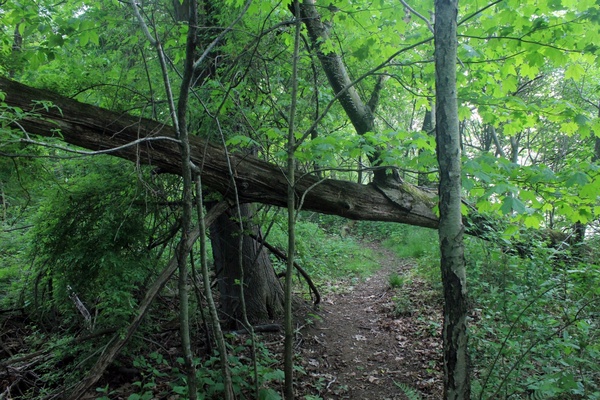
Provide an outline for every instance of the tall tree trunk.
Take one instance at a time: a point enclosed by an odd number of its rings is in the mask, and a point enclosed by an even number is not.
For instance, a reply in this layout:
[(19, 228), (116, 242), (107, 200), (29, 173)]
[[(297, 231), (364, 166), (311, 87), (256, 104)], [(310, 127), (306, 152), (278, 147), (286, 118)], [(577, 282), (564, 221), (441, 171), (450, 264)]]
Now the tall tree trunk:
[[(231, 325), (236, 325), (235, 321), (242, 321), (239, 284), (242, 274), (239, 267), (233, 264), (239, 264), (239, 223), (224, 222), (232, 216), (222, 216), (218, 222), (219, 226), (211, 225), (211, 237), (213, 249), (217, 249), (214, 258), (216, 270), (220, 272), (219, 287), (222, 311), (224, 315)], [(271, 314), (276, 313), (284, 304), (276, 304), (279, 300), (277, 291), (278, 283), (274, 275), (264, 271), (265, 269), (272, 270), (270, 259), (265, 251), (258, 251), (257, 247), (248, 236), (244, 236), (242, 247), (244, 269), (243, 273), (244, 281), (251, 278), (258, 283), (244, 289), (244, 295), (247, 303), (247, 312), (251, 322), (267, 319)], [(198, 39), (198, 48), (206, 48), (216, 38), (219, 27), (215, 14), (215, 9), (212, 1), (202, 1), (197, 12), (202, 18), (203, 32)], [(208, 61), (196, 71), (193, 81), (196, 87), (200, 87), (208, 79), (212, 77), (215, 71), (215, 65), (213, 61), (220, 53), (220, 43), (208, 55)], [(187, 21), (189, 17), (189, 4), (191, 0), (173, 0), (174, 17), (178, 21)], [(242, 214), (248, 214), (249, 206), (242, 206)], [(260, 236), (259, 228), (255, 227), (255, 235)], [(273, 293), (266, 293), (272, 287)], [(246, 219), (250, 215), (241, 215)], [(251, 262), (256, 259), (256, 263)]]
[[(595, 138), (594, 147), (594, 153), (592, 157), (592, 162), (596, 162), (600, 161), (600, 137), (596, 136)], [(600, 118), (600, 103), (599, 101), (597, 108), (598, 108), (598, 112), (597, 117)]]
[[(176, 108), (171, 105), (172, 118), (177, 130), (181, 150), (182, 166), (183, 194), (182, 192), (183, 207), (181, 229), (181, 242), (177, 249), (179, 267), (178, 289), (180, 304), (180, 332), (182, 349), (187, 379), (188, 399), (197, 400), (197, 385), (196, 370), (193, 360), (194, 356), (191, 346), (189, 311), (188, 272), (188, 258), (190, 250), (184, 245), (188, 240), (193, 224), (193, 191), (194, 187), (188, 127), (187, 121), (189, 93), (192, 85), (194, 57), (197, 40), (198, 21), (197, 16), (197, 4), (196, 0), (191, 0), (188, 5), (189, 16), (184, 67), (179, 96)], [(167, 66), (161, 63), (168, 97), (171, 97)], [(163, 60), (162, 48), (158, 44), (159, 58)]]
[[(199, 235), (201, 263), (202, 279), (211, 322), (212, 331), (214, 338), (216, 348), (219, 353), (221, 371), (224, 387), (224, 394), (226, 399), (231, 399), (235, 398), (233, 390), (231, 371), (228, 362), (228, 353), (215, 302), (213, 297), (209, 272), (207, 257), (206, 228), (208, 223), (204, 211), (204, 198), (202, 186), (201, 176), (198, 174), (196, 181), (197, 210), (199, 221), (199, 230), (203, 235)], [(209, 215), (218, 205), (218, 204), (208, 213)]]
[[(295, 246), (296, 199), (295, 186), (296, 177), (295, 173), (296, 165), (295, 152), (296, 148), (295, 133), (295, 123), (298, 89), (298, 72), (299, 50), (301, 23), (300, 19), (296, 19), (292, 71), (291, 103), (288, 121), (289, 121), (287, 143), (287, 172), (288, 192), (287, 201), (288, 223), (288, 239), (287, 260), (285, 280), (284, 299), (285, 310), (284, 317), (284, 373), (285, 377), (284, 388), (284, 396), (286, 400), (294, 400), (293, 373), (294, 333), (292, 307), (292, 283), (294, 266)], [(299, 0), (293, 0), (294, 15), (300, 15)]]
[(439, 203), (440, 214), (439, 235), (441, 254), (441, 267), (444, 292), (444, 315), (443, 338), (444, 368), (444, 399), (461, 400), (470, 398), (470, 388), (467, 346), (467, 295), (463, 240), (464, 228), (462, 224), (461, 207), (461, 156), (456, 81), (457, 42), (456, 29), (458, 6), (458, 0), (435, 0), (435, 56), (436, 78), (436, 124), (438, 163), (440, 168)]
[[(380, 78), (371, 96), (369, 103), (365, 103), (352, 83), (341, 56), (332, 51), (322, 49), (322, 45), (329, 37), (329, 27), (322, 22), (315, 0), (304, 0), (299, 8), (300, 16), (306, 27), (309, 36), (331, 87), (336, 95), (339, 95), (339, 101), (358, 134), (362, 135), (374, 130), (375, 122), (373, 111), (377, 104), (380, 92), (386, 79), (385, 77)], [(385, 169), (376, 169), (373, 173), (375, 182), (384, 183), (387, 179)], [(368, 155), (369, 160), (372, 166), (381, 166), (380, 153), (377, 148), (373, 153)], [(291, 12), (296, 16), (298, 11), (290, 5)]]
[(188, 256), (191, 249), (187, 245), (192, 228), (193, 210), (192, 194), (193, 190), (191, 150), (187, 126), (188, 100), (192, 81), (194, 65), (194, 51), (196, 46), (197, 16), (197, 2), (192, 0), (189, 4), (189, 26), (186, 43), (186, 54), (179, 96), (176, 103), (168, 73), (168, 66), (161, 42), (158, 37), (153, 37), (141, 14), (137, 3), (131, 2), (130, 4), (142, 31), (151, 45), (155, 48), (162, 73), (166, 96), (172, 122), (175, 129), (175, 136), (179, 142), (183, 188), (182, 198), (181, 237), (176, 249), (179, 273), (180, 327), (180, 333), (184, 362), (188, 380), (187, 385), (189, 400), (195, 400), (197, 396), (196, 376), (190, 337), (189, 320), (189, 299), (187, 287), (188, 279)]
[[(242, 244), (242, 262), (244, 270), (244, 292), (249, 321), (253, 323), (268, 320), (283, 313), (283, 289), (276, 276), (267, 251), (256, 241), (244, 233)], [(239, 262), (239, 251), (238, 240), (241, 233), (239, 223), (234, 212), (228, 211), (220, 216), (210, 227), (210, 233), (214, 259), (217, 270), (221, 310), (224, 316), (235, 325), (234, 321), (241, 321), (240, 291), (239, 284), (241, 273)], [(241, 204), (241, 209), (245, 230), (259, 236), (259, 227), (251, 222), (253, 206), (246, 204)]]

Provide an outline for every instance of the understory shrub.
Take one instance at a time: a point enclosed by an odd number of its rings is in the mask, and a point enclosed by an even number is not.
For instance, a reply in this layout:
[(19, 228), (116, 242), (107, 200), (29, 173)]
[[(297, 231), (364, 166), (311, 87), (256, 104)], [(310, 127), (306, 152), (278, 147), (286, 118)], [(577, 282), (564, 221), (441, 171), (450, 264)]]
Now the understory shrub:
[[(300, 266), (304, 268), (317, 285), (323, 285), (342, 278), (358, 279), (367, 276), (379, 267), (375, 253), (351, 236), (342, 237), (338, 231), (331, 233), (323, 229), (320, 224), (306, 219), (300, 219), (296, 226), (296, 259)], [(267, 240), (267, 241), (281, 249), (287, 249), (287, 221), (278, 215)], [(280, 268), (284, 268), (281, 261)]]
[(504, 253), (485, 242), (473, 239), (468, 242), (467, 261), (470, 294), (473, 303), (470, 347), (474, 373), (473, 398), (483, 399), (494, 398), (600, 399), (600, 312), (600, 267), (565, 256), (558, 259), (555, 251), (541, 244), (534, 249), (531, 257), (521, 258)]
[(81, 171), (70, 176), (68, 182), (62, 187), (49, 189), (45, 201), (38, 211), (31, 235), (33, 246), (30, 252), (34, 276), (30, 280), (28, 303), (34, 316), (47, 325), (81, 326), (84, 320), (88, 328), (94, 324), (101, 326), (118, 326), (135, 312), (139, 290), (154, 272), (157, 260), (148, 249), (148, 239), (151, 235), (147, 217), (149, 209), (142, 199), (138, 176), (133, 168), (124, 168), (121, 162), (107, 160), (93, 166), (81, 166)]
[[(188, 398), (188, 388), (186, 382), (187, 377), (184, 371), (184, 360), (180, 357), (174, 358), (156, 351), (144, 356), (140, 355), (134, 359), (133, 365), (140, 373), (138, 380), (132, 384), (136, 388), (136, 392), (128, 398), (134, 400), (161, 398)], [(245, 343), (233, 345), (228, 343), (229, 357), (229, 365), (231, 369), (233, 390), (236, 395), (251, 398), (255, 388), (254, 373), (254, 367), (250, 356), (250, 338)], [(275, 367), (277, 361), (265, 346), (259, 342), (257, 346), (256, 360), (257, 364), (259, 397), (273, 400), (282, 399), (278, 393), (284, 378), (283, 371)], [(198, 399), (223, 399), (224, 383), (219, 364), (219, 354), (214, 354), (204, 359), (195, 359), (198, 390)], [(109, 385), (95, 389), (103, 395), (96, 400), (109, 400), (113, 394)], [(230, 338), (233, 342), (238, 340)]]

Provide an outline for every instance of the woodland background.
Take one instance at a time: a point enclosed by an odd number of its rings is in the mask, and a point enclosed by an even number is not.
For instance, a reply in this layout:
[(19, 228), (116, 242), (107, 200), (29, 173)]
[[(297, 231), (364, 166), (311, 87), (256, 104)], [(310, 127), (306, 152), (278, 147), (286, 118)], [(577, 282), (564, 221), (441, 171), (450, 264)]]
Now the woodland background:
[[(459, 286), (460, 301), (448, 300), (449, 285), (435, 230), (441, 226), (438, 193), (441, 165), (436, 154), (436, 124), (440, 117), (438, 54), (440, 2), (370, 1), (284, 1), (55, 1), (0, 1), (0, 296), (2, 398), (77, 398), (97, 389), (99, 397), (110, 398), (111, 387), (98, 384), (109, 365), (145, 371), (130, 399), (172, 395), (187, 398), (293, 398), (292, 381), (303, 375), (292, 359), (294, 336), (292, 308), (364, 276), (372, 266), (361, 259), (363, 239), (380, 242), (418, 263), (409, 276), (390, 276), (390, 286), (396, 287), (399, 312), (412, 304), (400, 288), (416, 276), (432, 284), (431, 301), (445, 303), (444, 317), (455, 310), (468, 328), (469, 345), (445, 340), (446, 361), (457, 350), (469, 355), (470, 365), (458, 368), (468, 387), (453, 397), (451, 371), (446, 371), (446, 398), (600, 398), (600, 359), (598, 242), (600, 133), (600, 1), (461, 1), (458, 5), (455, 70), (460, 168), (467, 292)], [(150, 348), (144, 338), (165, 330), (165, 324), (179, 330), (180, 350), (173, 360)], [(269, 351), (254, 330), (284, 321), (285, 361)], [(238, 344), (227, 332), (244, 329), (251, 332), (248, 343)], [(170, 393), (155, 393), (158, 378), (169, 383)], [(302, 395), (319, 399), (321, 388)], [(397, 388), (416, 398), (411, 388)]]

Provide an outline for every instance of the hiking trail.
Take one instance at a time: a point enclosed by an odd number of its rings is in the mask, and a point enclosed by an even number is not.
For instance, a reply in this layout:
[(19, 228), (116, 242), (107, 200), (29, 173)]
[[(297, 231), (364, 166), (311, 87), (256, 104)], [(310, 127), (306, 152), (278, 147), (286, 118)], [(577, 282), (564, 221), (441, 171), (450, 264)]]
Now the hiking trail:
[[(414, 261), (398, 259), (388, 250), (375, 243), (366, 243), (380, 258), (381, 268), (369, 277), (339, 293), (329, 293), (324, 296), (319, 311), (308, 317), (307, 324), (300, 332), (298, 345), (302, 359), (301, 364), (305, 369), (312, 386), (320, 388), (319, 395), (324, 399), (363, 399), (394, 400), (408, 399), (404, 391), (417, 392), (422, 399), (442, 399), (441, 334), (442, 315), (440, 299), (432, 300), (432, 289), (425, 283), (417, 278), (409, 278), (401, 288), (391, 289), (389, 278), (391, 274), (405, 275), (414, 265)], [(299, 386), (303, 385), (303, 378), (299, 378)], [(300, 393), (304, 392), (300, 386)]]

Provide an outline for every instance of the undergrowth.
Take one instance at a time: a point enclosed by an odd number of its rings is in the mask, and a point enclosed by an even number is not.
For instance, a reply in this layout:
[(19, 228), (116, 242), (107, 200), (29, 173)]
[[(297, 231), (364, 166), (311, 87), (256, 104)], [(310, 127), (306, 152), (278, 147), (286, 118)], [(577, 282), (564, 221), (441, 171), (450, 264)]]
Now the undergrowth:
[[(334, 224), (330, 224), (327, 230), (322, 221), (313, 221), (306, 218), (299, 218), (296, 227), (296, 235), (297, 239), (296, 246), (297, 253), (295, 258), (299, 265), (307, 272), (318, 287), (327, 290), (342, 290), (350, 284), (351, 285), (370, 275), (379, 268), (376, 254), (353, 237), (341, 235), (341, 229), (333, 228)], [(287, 224), (285, 219), (277, 218), (267, 240), (272, 244), (282, 249), (287, 248)], [(285, 267), (281, 261), (276, 260), (276, 268), (282, 271)]]
[[(472, 399), (600, 399), (600, 314), (600, 267), (593, 262), (597, 259), (592, 250), (585, 260), (570, 256), (568, 252), (549, 249), (545, 243), (532, 243), (532, 256), (524, 258), (508, 254), (488, 241), (467, 238), (465, 252), (471, 309), (469, 346), (472, 365)], [(399, 257), (415, 259), (416, 267), (406, 276), (389, 276), (390, 287), (400, 287), (411, 277), (424, 280), (440, 295), (442, 291), (437, 240), (437, 231), (402, 225), (361, 222), (356, 227), (357, 232), (368, 238), (381, 241)], [(400, 297), (396, 313), (405, 313), (411, 306)], [(590, 243), (592, 249), (598, 248)]]
[[(257, 349), (257, 365), (259, 381), (254, 383), (254, 371), (250, 356), (250, 339), (244, 343), (228, 344), (229, 356), (229, 365), (231, 369), (233, 389), (236, 396), (243, 398), (251, 398), (257, 383), (260, 399), (278, 400), (282, 398), (273, 387), (280, 387), (284, 378), (283, 371), (276, 367), (278, 362), (264, 345), (259, 342)], [(137, 380), (131, 385), (135, 388), (135, 392), (129, 395), (128, 400), (148, 400), (158, 398), (188, 398), (184, 360), (180, 357), (173, 360), (169, 355), (154, 351), (146, 356), (142, 355), (136, 357), (133, 362), (134, 367), (140, 371)], [(214, 354), (208, 357), (194, 359), (198, 389), (198, 399), (213, 399), (224, 398), (224, 383), (219, 364), (218, 354)], [(97, 400), (109, 400), (117, 396), (118, 392), (110, 389), (109, 385), (95, 389), (100, 394)], [(235, 342), (236, 338), (229, 338)]]
[[(511, 255), (489, 242), (467, 238), (465, 254), (471, 306), (469, 328), (473, 399), (600, 399), (600, 309), (600, 267), (595, 264), (597, 250), (591, 250), (584, 260), (550, 249), (543, 243), (533, 244), (530, 258)], [(437, 231), (389, 223), (351, 222), (335, 217), (301, 214), (297, 224), (297, 262), (322, 290), (343, 291), (378, 268), (377, 255), (364, 244), (369, 241), (379, 241), (401, 258), (411, 258), (416, 266), (409, 272), (391, 274), (388, 279), (389, 286), (397, 292), (395, 314), (400, 315), (412, 314), (414, 306), (405, 289), (416, 281), (425, 282), (437, 300), (442, 294)], [(142, 373), (135, 385), (138, 400), (158, 395), (186, 396), (180, 361), (156, 353), (137, 355), (136, 366)], [(88, 345), (71, 346), (68, 341), (54, 339), (54, 356), (37, 370), (51, 387), (69, 383), (64, 370), (50, 368), (58, 362), (74, 359), (70, 366), (87, 367), (86, 361), (78, 358), (93, 351)], [(18, 263), (9, 260), (24, 260), (21, 235), (16, 235), (0, 247), (0, 261), (5, 261), (5, 268), (0, 269), (0, 294), (7, 296), (0, 304), (4, 307), (17, 303), (18, 293), (15, 288)], [(264, 349), (259, 351), (260, 387), (265, 398), (278, 398), (275, 389), (280, 388), (282, 376), (269, 352)], [(197, 360), (198, 378), (208, 398), (219, 398), (222, 385), (215, 354)], [(254, 384), (244, 345), (230, 348), (237, 394), (250, 392)], [(287, 226), (284, 218), (276, 216), (266, 241), (284, 250), (287, 244)], [(122, 303), (131, 308), (128, 296), (115, 302), (111, 299), (124, 293), (130, 295), (129, 287), (102, 286), (104, 291), (96, 295), (101, 300), (104, 295), (116, 309)], [(73, 273), (60, 264), (66, 256), (84, 254), (75, 248), (70, 252), (59, 250), (52, 265), (55, 271)], [(128, 273), (136, 272), (142, 279), (147, 271), (133, 262)], [(111, 248), (106, 248), (100, 261), (110, 266), (114, 260), (107, 256)], [(100, 387), (99, 398), (112, 398), (109, 387)], [(104, 268), (112, 274), (112, 269), (100, 263), (95, 272), (103, 278)], [(399, 387), (410, 398), (411, 387)], [(275, 265), (281, 272), (283, 265), (277, 259)], [(73, 307), (69, 301), (65, 301), (62, 308)], [(589, 243), (591, 249), (598, 248), (598, 243)], [(114, 321), (120, 314), (111, 313)], [(72, 310), (73, 319), (80, 316)], [(36, 338), (46, 337), (37, 332)]]
[(597, 310), (600, 303), (600, 271), (597, 265), (579, 261), (565, 252), (559, 253), (541, 243), (533, 249), (534, 253), (530, 258), (521, 258), (507, 254), (479, 240), (469, 240), (467, 250), (467, 267), (470, 279), (470, 291), (473, 304), (470, 347), (475, 376), (473, 387), (474, 399), (501, 398), (590, 399), (600, 399), (600, 366), (597, 361), (600, 357), (600, 315)]

